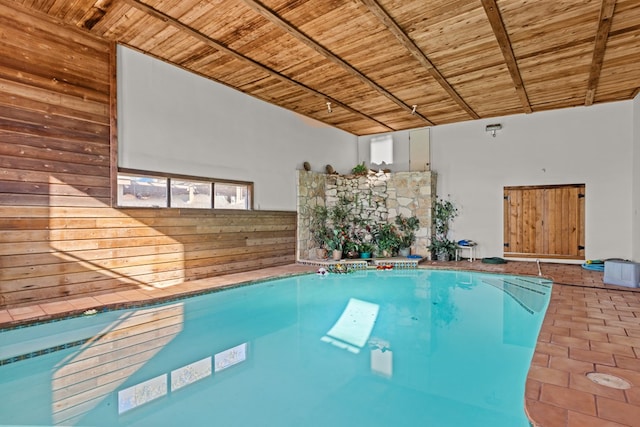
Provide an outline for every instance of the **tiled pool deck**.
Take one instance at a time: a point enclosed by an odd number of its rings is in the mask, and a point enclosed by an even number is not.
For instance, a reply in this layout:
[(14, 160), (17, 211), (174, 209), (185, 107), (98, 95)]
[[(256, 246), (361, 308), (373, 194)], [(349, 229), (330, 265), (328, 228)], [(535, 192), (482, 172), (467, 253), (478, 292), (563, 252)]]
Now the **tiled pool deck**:
[[(605, 427), (640, 426), (640, 291), (632, 289), (602, 285), (602, 272), (588, 271), (576, 265), (542, 263), (541, 268), (544, 276), (553, 280), (554, 284), (551, 300), (541, 331), (526, 384), (526, 407), (535, 426), (552, 427)], [(169, 299), (188, 294), (196, 294), (210, 289), (227, 287), (269, 278), (314, 271), (315, 266), (291, 265), (188, 282), (165, 289), (131, 290), (77, 298), (70, 297), (66, 300), (0, 310), (0, 328), (79, 313), (101, 307), (119, 307)], [(534, 262), (510, 262), (502, 265), (484, 264), (480, 262), (459, 261), (444, 263), (423, 262), (420, 267), (458, 269), (538, 276), (538, 269)], [(592, 383), (585, 375), (590, 372), (610, 374), (623, 379), (632, 385), (630, 389), (622, 390)]]

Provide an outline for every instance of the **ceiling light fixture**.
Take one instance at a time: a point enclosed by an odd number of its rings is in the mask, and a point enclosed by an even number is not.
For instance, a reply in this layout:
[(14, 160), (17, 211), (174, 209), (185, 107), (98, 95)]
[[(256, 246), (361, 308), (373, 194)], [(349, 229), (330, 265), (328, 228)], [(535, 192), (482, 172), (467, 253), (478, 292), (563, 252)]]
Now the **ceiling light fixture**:
[(502, 128), (502, 125), (498, 123), (499, 124), (490, 124), (486, 126), (486, 132), (491, 133), (491, 134), (494, 138), (496, 136), (496, 132)]
[(411, 113), (413, 116), (416, 112), (417, 105), (415, 103), (413, 106), (412, 104), (412, 109)]
[(332, 102), (328, 102), (326, 103), (327, 107), (327, 112), (330, 113), (332, 112), (331, 103)]

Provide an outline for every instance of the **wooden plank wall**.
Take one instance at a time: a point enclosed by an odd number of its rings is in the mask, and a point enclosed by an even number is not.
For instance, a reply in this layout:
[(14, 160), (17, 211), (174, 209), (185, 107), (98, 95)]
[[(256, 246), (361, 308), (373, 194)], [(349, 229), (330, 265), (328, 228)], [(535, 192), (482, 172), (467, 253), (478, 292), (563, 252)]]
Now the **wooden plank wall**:
[(68, 296), (80, 296), (115, 290), (168, 286), (185, 281), (295, 262), (296, 212), (250, 211), (222, 211), (175, 209), (117, 209), (111, 207), (112, 157), (110, 138), (113, 131), (109, 94), (116, 88), (111, 73), (115, 46), (92, 37), (78, 29), (62, 26), (43, 16), (36, 16), (0, 2), (0, 104), (0, 308), (56, 300)]

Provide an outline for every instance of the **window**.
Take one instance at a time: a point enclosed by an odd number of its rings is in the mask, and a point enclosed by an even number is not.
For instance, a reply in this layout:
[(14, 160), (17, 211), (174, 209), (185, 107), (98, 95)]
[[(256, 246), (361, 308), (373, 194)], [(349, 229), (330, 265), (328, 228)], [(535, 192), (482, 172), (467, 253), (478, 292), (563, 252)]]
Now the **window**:
[(252, 205), (251, 201), (253, 184), (249, 182), (233, 182), (203, 178), (161, 174), (149, 172), (126, 170), (121, 170), (118, 175), (117, 184), (118, 191), (117, 200), (117, 205), (123, 207), (169, 207), (173, 208), (226, 209), (251, 210)]
[(140, 176), (125, 175), (118, 174), (118, 206), (145, 207), (168, 207), (167, 186), (167, 178), (162, 177)]
[(384, 163), (387, 164), (393, 164), (393, 139), (391, 135), (387, 135), (385, 136), (373, 137), (370, 141), (370, 163), (380, 165)]
[(214, 208), (221, 209), (238, 209), (245, 210), (249, 209), (248, 198), (248, 187), (245, 185), (222, 183), (214, 183), (215, 191)]
[(211, 208), (212, 204), (211, 200), (211, 190), (212, 184), (211, 182), (187, 180), (171, 179), (171, 207), (184, 208)]

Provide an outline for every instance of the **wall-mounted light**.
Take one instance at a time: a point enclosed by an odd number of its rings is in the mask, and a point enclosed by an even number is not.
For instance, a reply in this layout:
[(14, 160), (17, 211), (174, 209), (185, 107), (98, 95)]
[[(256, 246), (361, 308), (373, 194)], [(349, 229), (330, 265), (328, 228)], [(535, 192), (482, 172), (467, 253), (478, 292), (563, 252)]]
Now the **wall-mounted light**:
[(415, 103), (413, 106), (412, 104), (412, 109), (411, 113), (413, 116), (416, 112), (417, 106)]
[(331, 103), (332, 102), (326, 102), (327, 108), (327, 112), (330, 113), (332, 112)]
[(502, 128), (502, 125), (498, 123), (499, 124), (490, 124), (486, 126), (485, 130), (489, 133), (494, 137), (496, 136), (496, 132)]

